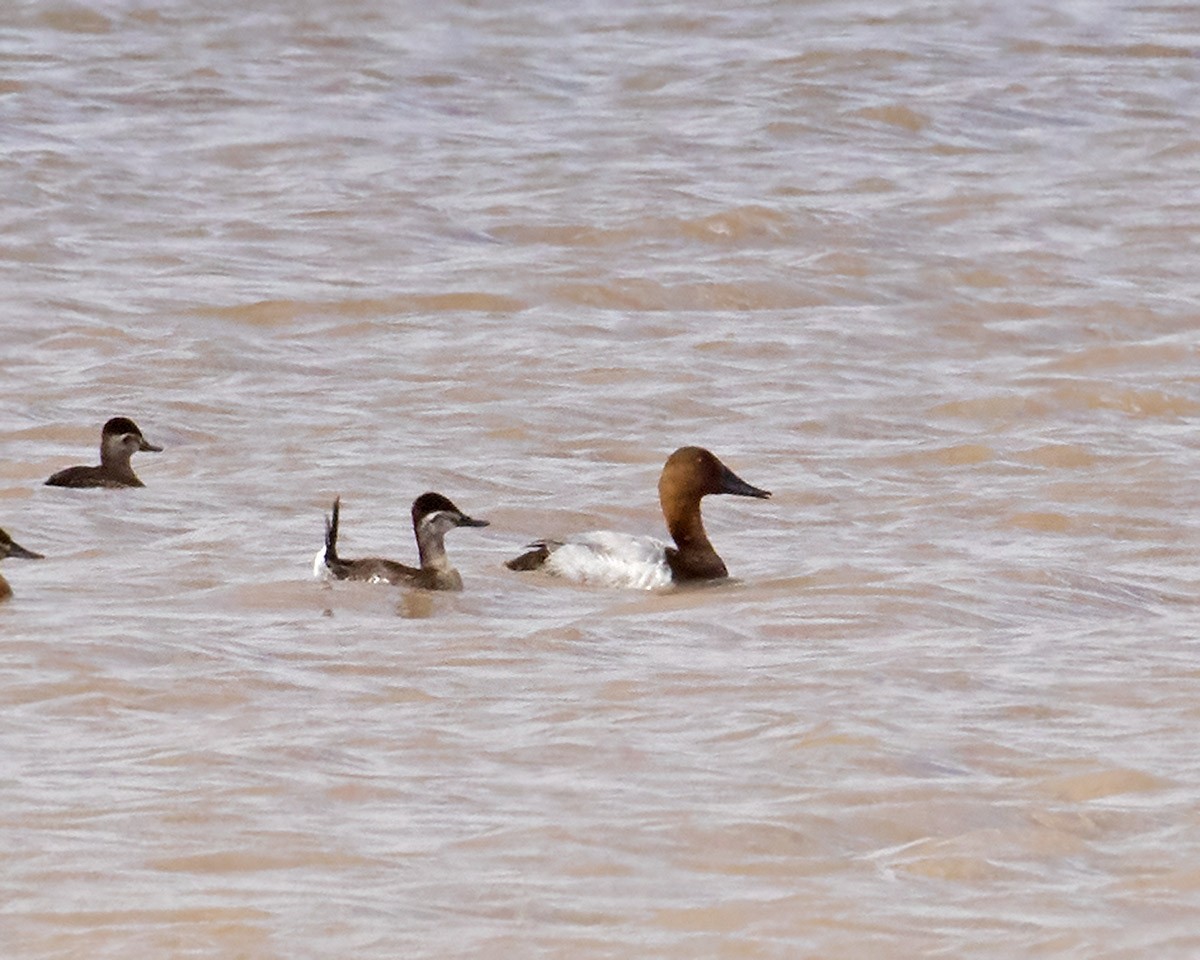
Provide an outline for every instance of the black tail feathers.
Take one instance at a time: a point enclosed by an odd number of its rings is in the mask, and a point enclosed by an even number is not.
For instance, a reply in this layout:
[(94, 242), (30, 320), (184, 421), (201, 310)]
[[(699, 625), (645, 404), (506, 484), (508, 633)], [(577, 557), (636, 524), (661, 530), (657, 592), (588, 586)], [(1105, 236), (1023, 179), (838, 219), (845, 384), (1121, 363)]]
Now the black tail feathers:
[(338, 561), (336, 545), (338, 533), (340, 502), (340, 496), (333, 503), (331, 515), (325, 518), (325, 565), (330, 565)]

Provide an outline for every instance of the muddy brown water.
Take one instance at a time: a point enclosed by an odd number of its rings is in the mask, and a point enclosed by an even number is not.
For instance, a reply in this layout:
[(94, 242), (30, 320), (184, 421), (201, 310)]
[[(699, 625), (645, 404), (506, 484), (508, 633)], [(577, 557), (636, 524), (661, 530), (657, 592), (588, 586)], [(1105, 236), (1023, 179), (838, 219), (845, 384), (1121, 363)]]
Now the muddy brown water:
[[(30, 1), (0, 11), (4, 311), (0, 323), (0, 526), (47, 559), (3, 565), (16, 596), (0, 608), (0, 920), (7, 958), (899, 958), (1190, 958), (1200, 954), (1197, 585), (1197, 278), (1200, 16), (1193, 5), (1125, 2), (927, 5), (830, 2), (726, 4)], [(708, 530), (734, 577), (722, 585), (652, 595), (591, 589), (506, 572), (500, 563), (533, 538), (599, 527), (662, 534), (654, 483), (669, 451), (695, 442), (774, 498), (706, 500)], [(414, 557), (408, 504), (432, 488), (492, 525), (449, 535), (464, 593), (433, 595), (309, 579), (325, 510), (343, 497), (343, 554)], [(94, 461), (100, 423), (130, 415), (164, 452), (137, 455), (142, 491), (67, 491), (39, 485), (56, 468)]]

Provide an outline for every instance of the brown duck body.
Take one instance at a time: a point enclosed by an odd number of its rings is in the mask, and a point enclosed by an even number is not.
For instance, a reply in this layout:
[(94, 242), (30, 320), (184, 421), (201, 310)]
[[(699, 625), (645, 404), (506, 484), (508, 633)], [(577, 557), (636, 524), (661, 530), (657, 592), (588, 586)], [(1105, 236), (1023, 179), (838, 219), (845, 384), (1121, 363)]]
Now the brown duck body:
[(75, 488), (124, 488), (145, 486), (132, 470), (131, 459), (134, 453), (141, 451), (159, 452), (162, 448), (146, 441), (140, 430), (132, 420), (124, 417), (117, 417), (109, 420), (103, 427), (100, 446), (101, 463), (97, 466), (74, 466), (58, 471), (45, 481), (45, 485)]
[(343, 559), (336, 553), (341, 499), (335, 499), (330, 517), (326, 521), (325, 549), (316, 556), (313, 572), (320, 577), (324, 571), (335, 579), (379, 582), (435, 590), (461, 590), (463, 586), (461, 575), (449, 562), (444, 545), (444, 536), (451, 529), (462, 526), (475, 527), (488, 526), (488, 521), (474, 519), (464, 514), (447, 497), (431, 492), (415, 499), (412, 508), (412, 520), (420, 561), (419, 568), (382, 558)]
[(352, 580), (403, 585), (435, 590), (462, 590), (462, 577), (456, 569), (425, 569), (408, 566), (396, 561), (375, 557), (346, 560), (336, 558), (325, 562), (334, 579)]
[(113, 470), (102, 464), (98, 466), (74, 466), (58, 471), (45, 481), (45, 485), (72, 488), (122, 488), (143, 487), (144, 483), (130, 470)]
[(669, 545), (655, 539), (601, 531), (560, 541), (544, 540), (506, 564), (512, 570), (545, 569), (548, 573), (583, 582), (648, 589), (673, 584), (717, 579), (727, 576), (727, 568), (706, 534), (701, 515), (701, 498), (710, 494), (728, 494), (761, 498), (770, 498), (770, 493), (744, 482), (707, 449), (691, 446), (678, 449), (666, 461), (658, 483), (660, 503), (673, 544)]

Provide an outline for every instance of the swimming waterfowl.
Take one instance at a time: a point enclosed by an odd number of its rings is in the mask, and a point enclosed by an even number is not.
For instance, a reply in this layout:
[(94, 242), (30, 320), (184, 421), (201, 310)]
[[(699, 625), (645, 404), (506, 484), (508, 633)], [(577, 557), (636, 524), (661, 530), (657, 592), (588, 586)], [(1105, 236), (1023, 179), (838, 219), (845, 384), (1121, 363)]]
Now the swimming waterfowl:
[[(42, 559), (43, 555), (31, 551), (17, 544), (6, 531), (0, 528), (0, 560), (10, 557), (29, 559)], [(12, 596), (11, 585), (0, 575), (0, 603)]]
[(471, 518), (458, 509), (449, 499), (437, 493), (429, 492), (417, 497), (412, 506), (412, 521), (420, 558), (419, 569), (382, 558), (347, 560), (337, 556), (336, 544), (338, 533), (340, 497), (335, 500), (325, 526), (325, 548), (314, 558), (314, 576), (328, 576), (341, 580), (346, 579), (414, 586), (434, 590), (462, 590), (461, 575), (450, 564), (444, 547), (444, 535), (455, 527), (486, 527), (489, 521)]
[(541, 570), (574, 581), (608, 586), (653, 589), (679, 583), (719, 579), (727, 576), (726, 566), (709, 541), (701, 519), (700, 500), (708, 494), (728, 494), (766, 499), (772, 494), (744, 482), (707, 449), (689, 445), (673, 452), (665, 463), (658, 485), (661, 507), (674, 546), (653, 538), (606, 531), (587, 533), (564, 540), (544, 540), (533, 543), (527, 552), (505, 563), (508, 568), (516, 571)]
[(139, 428), (130, 418), (116, 417), (107, 421), (102, 430), (100, 449), (101, 463), (97, 466), (74, 466), (58, 471), (45, 481), (45, 485), (76, 488), (116, 488), (145, 486), (131, 468), (131, 459), (134, 453), (140, 451), (159, 452), (163, 449), (146, 441)]

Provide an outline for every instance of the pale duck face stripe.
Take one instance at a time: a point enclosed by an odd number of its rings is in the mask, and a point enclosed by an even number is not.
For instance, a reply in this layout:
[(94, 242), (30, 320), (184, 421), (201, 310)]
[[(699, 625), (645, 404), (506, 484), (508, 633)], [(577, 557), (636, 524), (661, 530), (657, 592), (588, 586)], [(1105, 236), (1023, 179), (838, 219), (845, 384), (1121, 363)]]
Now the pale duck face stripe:
[(436, 511), (422, 517), (420, 521), (420, 527), (435, 527), (443, 524), (448, 527), (456, 526), (458, 521), (458, 515), (447, 511)]

